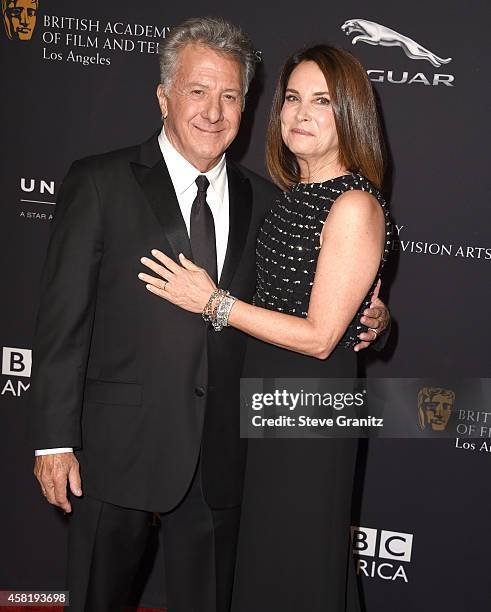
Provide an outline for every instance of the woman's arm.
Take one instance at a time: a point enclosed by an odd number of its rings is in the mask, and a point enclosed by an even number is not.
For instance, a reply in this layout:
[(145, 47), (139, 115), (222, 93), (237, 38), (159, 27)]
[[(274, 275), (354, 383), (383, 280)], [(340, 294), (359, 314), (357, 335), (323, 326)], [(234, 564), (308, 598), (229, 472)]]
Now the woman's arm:
[(384, 219), (381, 207), (373, 196), (363, 191), (350, 191), (338, 197), (329, 213), (321, 235), (321, 246), (306, 319), (252, 306), (242, 301), (235, 302), (229, 317), (229, 325), (269, 343), (291, 350), (321, 359), (327, 358), (341, 338), (373, 283), (379, 266), (384, 244)]
[[(309, 304), (307, 319), (253, 306), (245, 302), (237, 300), (231, 310), (228, 321), (229, 325), (259, 339), (284, 348), (321, 359), (327, 358), (341, 338), (373, 283), (379, 266), (385, 238), (385, 223), (382, 210), (375, 197), (363, 191), (354, 190), (345, 193), (337, 198), (328, 215), (321, 236), (321, 246)], [(206, 273), (188, 260), (181, 258), (183, 268), (156, 250), (152, 254), (163, 263), (165, 268), (143, 257), (142, 262), (160, 275), (164, 281), (145, 274), (138, 275), (146, 284), (149, 290), (181, 307), (194, 312), (201, 312), (215, 286)]]

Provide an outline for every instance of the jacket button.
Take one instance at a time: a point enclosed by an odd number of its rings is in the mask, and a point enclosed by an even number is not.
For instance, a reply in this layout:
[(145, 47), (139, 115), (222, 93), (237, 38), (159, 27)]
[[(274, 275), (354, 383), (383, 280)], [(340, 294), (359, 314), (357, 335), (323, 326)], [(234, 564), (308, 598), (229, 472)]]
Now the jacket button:
[(200, 387), (196, 387), (194, 391), (196, 396), (199, 397), (203, 397), (205, 394), (205, 390), (203, 387), (199, 386)]

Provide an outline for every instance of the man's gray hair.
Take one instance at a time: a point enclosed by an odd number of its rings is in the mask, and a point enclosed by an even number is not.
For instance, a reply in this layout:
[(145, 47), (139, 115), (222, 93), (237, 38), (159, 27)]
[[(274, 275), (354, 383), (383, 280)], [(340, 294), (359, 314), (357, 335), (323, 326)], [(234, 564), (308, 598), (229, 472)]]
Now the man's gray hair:
[(160, 82), (168, 94), (179, 65), (179, 53), (187, 44), (198, 44), (235, 59), (241, 67), (242, 77), (242, 92), (245, 97), (254, 73), (257, 60), (251, 40), (239, 27), (219, 17), (204, 17), (202, 18), (190, 18), (172, 29), (168, 37), (163, 41), (159, 43)]

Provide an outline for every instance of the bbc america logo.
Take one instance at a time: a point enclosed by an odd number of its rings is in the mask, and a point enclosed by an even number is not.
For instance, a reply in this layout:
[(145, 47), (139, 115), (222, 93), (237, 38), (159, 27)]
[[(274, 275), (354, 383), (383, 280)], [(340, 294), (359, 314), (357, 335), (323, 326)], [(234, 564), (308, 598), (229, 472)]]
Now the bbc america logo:
[[(23, 393), (29, 389), (30, 383), (22, 379), (29, 378), (31, 374), (32, 358), (32, 349), (9, 347), (3, 347), (2, 354), (2, 375), (8, 377), (7, 381), (3, 384), (0, 394), (2, 396), (20, 397)], [(11, 377), (15, 377), (13, 380)]]
[[(356, 568), (357, 574), (370, 578), (378, 578), (391, 581), (402, 580), (407, 583), (408, 579), (405, 564), (410, 563), (412, 554), (413, 534), (386, 530), (378, 530), (374, 528), (351, 526), (352, 553), (357, 556)], [(360, 557), (369, 557), (367, 559)]]

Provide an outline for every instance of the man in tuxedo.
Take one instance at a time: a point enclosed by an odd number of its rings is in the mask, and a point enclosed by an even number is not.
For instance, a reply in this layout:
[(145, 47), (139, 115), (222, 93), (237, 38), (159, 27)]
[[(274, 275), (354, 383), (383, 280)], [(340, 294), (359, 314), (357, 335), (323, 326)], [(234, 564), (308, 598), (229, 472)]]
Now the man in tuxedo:
[[(138, 279), (141, 256), (156, 248), (176, 256), (181, 252), (201, 265), (235, 296), (250, 301), (255, 287), (255, 242), (257, 230), (277, 191), (271, 183), (229, 160), (224, 153), (237, 134), (247, 89), (253, 75), (255, 58), (251, 43), (238, 28), (220, 19), (192, 19), (175, 28), (160, 47), (161, 82), (156, 90), (165, 126), (143, 144), (80, 160), (72, 165), (60, 189), (42, 280), (42, 292), (35, 337), (30, 430), (36, 455), (34, 472), (48, 501), (70, 513), (67, 580), (71, 610), (123, 610), (145, 549), (153, 513), (160, 512), (164, 545), (167, 603), (170, 612), (227, 612), (230, 603), (246, 446), (239, 433), (239, 386), (246, 336), (231, 328), (217, 335), (201, 318), (154, 297)], [(387, 325), (388, 313), (380, 302), (370, 311), (369, 326), (380, 331)], [(377, 333), (368, 332), (363, 339), (370, 342)]]

